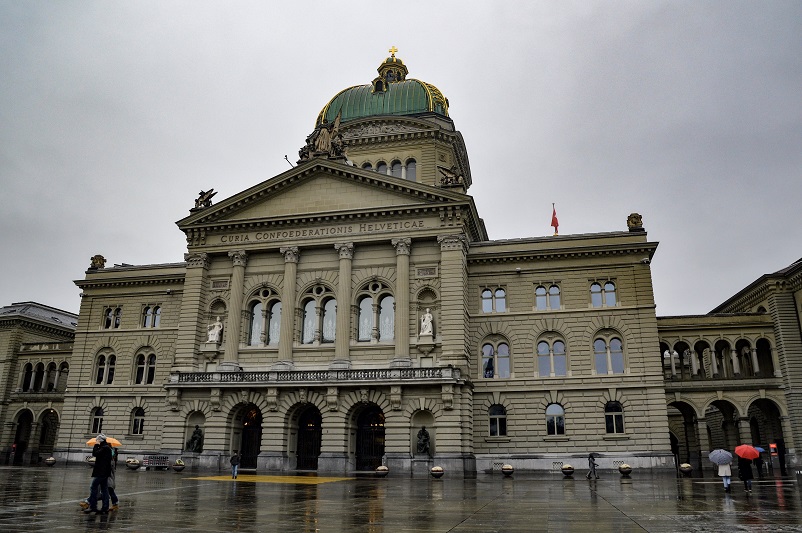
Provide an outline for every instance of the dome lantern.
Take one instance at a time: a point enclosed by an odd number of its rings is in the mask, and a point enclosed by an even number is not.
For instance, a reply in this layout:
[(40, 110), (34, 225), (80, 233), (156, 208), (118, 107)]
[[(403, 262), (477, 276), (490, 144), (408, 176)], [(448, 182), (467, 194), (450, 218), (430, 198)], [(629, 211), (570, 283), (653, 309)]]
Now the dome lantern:
[(388, 90), (391, 83), (395, 83), (405, 81), (408, 70), (401, 59), (395, 57), (395, 53), (399, 50), (393, 45), (389, 50), (391, 56), (384, 60), (377, 69), (379, 76), (373, 80), (372, 84), (373, 88), (373, 92), (384, 92)]

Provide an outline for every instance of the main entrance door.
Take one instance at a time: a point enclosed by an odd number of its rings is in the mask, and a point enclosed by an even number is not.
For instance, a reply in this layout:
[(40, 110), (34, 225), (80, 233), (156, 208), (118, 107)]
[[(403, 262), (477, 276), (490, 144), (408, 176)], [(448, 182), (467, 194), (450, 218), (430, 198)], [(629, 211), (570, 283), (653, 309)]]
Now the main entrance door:
[(247, 409), (243, 419), (242, 438), (240, 451), (241, 457), (240, 468), (247, 469), (255, 469), (257, 465), (257, 459), (260, 452), (260, 447), (262, 432), (262, 416), (260, 411), (256, 406), (252, 405), (246, 408)]
[(318, 456), (320, 455), (321, 447), (322, 433), (321, 429), (322, 421), (321, 415), (315, 407), (309, 407), (300, 415), (298, 423), (297, 458), (297, 468), (305, 470), (316, 470), (318, 466)]
[(356, 450), (356, 470), (374, 470), (381, 464), (384, 453), (385, 435), (384, 421), (385, 423), (383, 412), (376, 406), (371, 406), (360, 414), (357, 421)]

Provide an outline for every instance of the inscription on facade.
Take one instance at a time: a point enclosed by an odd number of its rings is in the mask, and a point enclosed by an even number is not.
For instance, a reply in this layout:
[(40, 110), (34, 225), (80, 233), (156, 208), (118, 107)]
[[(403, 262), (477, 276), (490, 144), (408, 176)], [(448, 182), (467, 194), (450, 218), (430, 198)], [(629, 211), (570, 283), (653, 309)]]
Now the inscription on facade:
[(220, 236), (220, 242), (225, 244), (234, 243), (263, 242), (278, 240), (361, 234), (371, 234), (425, 228), (425, 220), (407, 220), (402, 221), (363, 223), (317, 228), (261, 231)]

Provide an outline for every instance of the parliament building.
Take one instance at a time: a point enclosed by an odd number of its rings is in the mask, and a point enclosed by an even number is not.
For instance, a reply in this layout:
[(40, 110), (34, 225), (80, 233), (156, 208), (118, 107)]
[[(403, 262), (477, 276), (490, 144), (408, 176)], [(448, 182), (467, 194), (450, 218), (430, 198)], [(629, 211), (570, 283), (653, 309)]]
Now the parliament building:
[(293, 168), (228, 198), (212, 202), (213, 191), (203, 192), (176, 226), (187, 236), (183, 263), (108, 266), (101, 255), (94, 256), (84, 278), (75, 282), (82, 294), (78, 316), (29, 301), (0, 308), (0, 445), (5, 463), (36, 464), (53, 455), (59, 463), (83, 462), (89, 450), (85, 441), (101, 431), (122, 441), (121, 458), (161, 455), (199, 469), (225, 469), (234, 450), (242, 453), (242, 468), (263, 472), (313, 471), (345, 474), (387, 466), (394, 474), (424, 475), (434, 465), (462, 475), (498, 470), (507, 462), (519, 470), (551, 471), (569, 462), (580, 468), (590, 451), (603, 469), (626, 463), (637, 469), (673, 469), (680, 461), (708, 469), (707, 452), (747, 442), (777, 451), (771, 466), (795, 463), (795, 444), (802, 441), (802, 261), (760, 278), (706, 315), (656, 317), (650, 264), (659, 243), (650, 241), (639, 213), (621, 213), (621, 231), (491, 241), (469, 190), (473, 181), (464, 139), (449, 116), (449, 101), (435, 85), (409, 77), (406, 65), (392, 52), (370, 82), (341, 90), (322, 108)]

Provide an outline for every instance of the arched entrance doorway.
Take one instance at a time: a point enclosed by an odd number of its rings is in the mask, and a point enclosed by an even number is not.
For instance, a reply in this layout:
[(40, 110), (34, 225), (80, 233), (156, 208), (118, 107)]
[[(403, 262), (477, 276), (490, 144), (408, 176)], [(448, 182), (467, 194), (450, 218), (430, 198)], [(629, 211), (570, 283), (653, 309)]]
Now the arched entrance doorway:
[(255, 469), (257, 465), (257, 460), (260, 452), (260, 448), (262, 432), (262, 415), (260, 410), (255, 404), (249, 404), (242, 407), (238, 415), (235, 420), (235, 434), (236, 436), (237, 422), (241, 423), (241, 433), (239, 446), (236, 445), (236, 438), (233, 444), (235, 449), (239, 450), (241, 456), (240, 469)]
[(356, 447), (356, 470), (373, 470), (382, 464), (382, 458), (384, 454), (385, 436), (385, 429), (384, 425), (385, 419), (382, 411), (378, 406), (372, 405), (361, 412), (358, 417), (357, 422)]
[(47, 409), (41, 416), (40, 430), (38, 452), (40, 457), (46, 458), (52, 455), (53, 450), (56, 440), (59, 424), (59, 420), (56, 411), (52, 409)]
[(29, 447), (33, 421), (33, 413), (29, 410), (24, 410), (19, 415), (17, 419), (17, 426), (15, 434), (13, 456), (11, 460), (12, 464), (16, 465), (20, 465), (24, 464), (24, 458)]
[(308, 406), (300, 415), (298, 421), (298, 433), (296, 453), (297, 457), (297, 469), (306, 470), (316, 470), (318, 467), (318, 459), (321, 450), (322, 432), (322, 418), (318, 409), (313, 406)]

